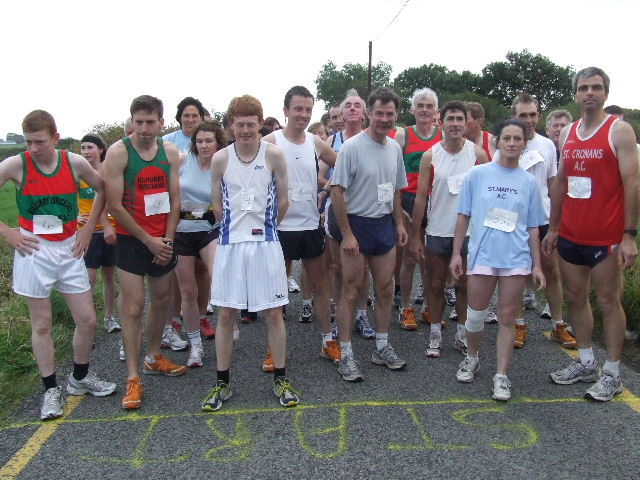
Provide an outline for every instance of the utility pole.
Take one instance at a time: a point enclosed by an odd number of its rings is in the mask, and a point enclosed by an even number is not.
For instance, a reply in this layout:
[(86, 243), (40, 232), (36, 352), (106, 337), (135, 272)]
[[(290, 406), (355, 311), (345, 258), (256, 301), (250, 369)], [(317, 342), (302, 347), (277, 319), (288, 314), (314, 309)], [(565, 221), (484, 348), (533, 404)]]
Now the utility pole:
[(372, 41), (368, 41), (368, 49), (369, 53), (368, 60), (368, 72), (367, 93), (367, 99), (371, 92), (372, 84)]

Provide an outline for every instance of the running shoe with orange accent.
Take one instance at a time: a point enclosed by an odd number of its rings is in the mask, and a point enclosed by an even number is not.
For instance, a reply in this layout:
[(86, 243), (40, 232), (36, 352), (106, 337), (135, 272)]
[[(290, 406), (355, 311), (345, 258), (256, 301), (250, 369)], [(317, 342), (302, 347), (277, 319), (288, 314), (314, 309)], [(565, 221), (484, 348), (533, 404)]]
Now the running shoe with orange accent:
[(155, 362), (148, 362), (145, 358), (143, 372), (144, 374), (153, 375), (180, 376), (186, 373), (188, 368), (183, 365), (178, 365), (174, 363), (168, 358), (162, 355), (158, 355), (155, 360)]
[(267, 352), (267, 355), (262, 364), (262, 368), (263, 372), (270, 373), (274, 372), (275, 368), (275, 366), (271, 352)]
[(577, 343), (575, 338), (567, 329), (567, 325), (563, 323), (555, 326), (550, 335), (551, 340), (555, 341), (561, 344), (563, 348), (572, 349), (577, 349)]
[(516, 324), (515, 327), (516, 328), (515, 335), (514, 344), (514, 348), (519, 348), (517, 349), (523, 348), (527, 340), (528, 334), (528, 329), (527, 325), (520, 325)]
[(406, 307), (399, 310), (398, 318), (401, 328), (412, 331), (418, 328), (416, 317), (414, 308)]
[(208, 317), (204, 316), (200, 318), (200, 328), (202, 335), (206, 338), (210, 339), (215, 337), (216, 332), (215, 328), (211, 323)]
[(340, 347), (339, 342), (330, 339), (322, 349), (320, 355), (321, 357), (332, 361), (337, 364), (341, 358), (341, 351)]
[(136, 377), (128, 380), (126, 393), (122, 400), (122, 409), (137, 409), (141, 407), (144, 394), (144, 388), (140, 377)]

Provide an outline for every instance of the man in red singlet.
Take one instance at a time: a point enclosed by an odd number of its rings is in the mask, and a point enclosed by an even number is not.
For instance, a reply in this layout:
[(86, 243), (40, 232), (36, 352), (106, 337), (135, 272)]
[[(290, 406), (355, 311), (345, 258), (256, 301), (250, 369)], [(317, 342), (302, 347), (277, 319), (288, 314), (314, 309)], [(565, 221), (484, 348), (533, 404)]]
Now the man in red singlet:
[[(408, 186), (402, 190), (401, 197), (402, 208), (404, 212), (405, 227), (408, 232), (409, 238), (413, 238), (415, 229), (411, 222), (417, 190), (420, 164), (423, 153), (431, 149), (434, 145), (442, 140), (442, 132), (438, 126), (438, 98), (436, 93), (428, 87), (414, 91), (411, 102), (411, 112), (416, 120), (416, 125), (397, 129), (394, 137), (402, 149), (404, 164), (407, 176)], [(408, 330), (417, 330), (417, 322), (414, 309), (410, 306), (410, 302), (416, 259), (411, 255), (405, 255), (403, 249), (399, 249), (397, 262), (401, 263), (399, 274), (399, 281), (395, 288), (395, 295), (400, 297), (398, 319), (401, 328)], [(424, 261), (421, 268), (424, 274)], [(423, 212), (419, 217), (425, 217)]]
[(478, 102), (464, 102), (466, 108), (469, 114), (467, 117), (467, 122), (464, 134), (465, 138), (473, 142), (484, 150), (490, 161), (492, 159), (495, 152), (495, 148), (493, 135), (489, 132), (484, 130), (486, 120), (484, 107)]
[[(571, 384), (579, 382), (597, 382), (584, 394), (587, 398), (607, 402), (623, 391), (620, 375), (620, 359), (624, 342), (625, 316), (620, 300), (621, 282), (620, 269), (630, 267), (635, 263), (638, 253), (636, 242), (638, 216), (637, 208), (638, 156), (634, 131), (628, 123), (604, 112), (603, 108), (609, 92), (609, 76), (598, 67), (588, 67), (578, 72), (574, 78), (575, 101), (581, 106), (581, 118), (564, 129), (560, 136), (561, 160), (559, 171), (551, 191), (551, 215), (549, 231), (543, 242), (544, 251), (549, 254), (557, 247), (561, 259), (560, 264), (570, 316), (574, 326), (579, 350), (579, 360), (565, 368), (551, 373), (551, 379), (557, 384)], [(607, 357), (600, 375), (592, 347), (593, 318), (589, 302), (590, 286), (594, 287), (603, 316)]]
[[(66, 389), (68, 394), (75, 395), (89, 394), (100, 397), (109, 395), (115, 391), (117, 384), (100, 380), (89, 370), (89, 357), (95, 337), (96, 317), (88, 274), (83, 259), (99, 216), (104, 209), (103, 186), (102, 179), (85, 158), (79, 155), (55, 148), (59, 138), (54, 118), (47, 112), (37, 109), (26, 116), (22, 124), (28, 151), (0, 162), (0, 188), (9, 180), (16, 185), (20, 228), (11, 228), (0, 221), (0, 234), (15, 251), (13, 266), (13, 288), (16, 293), (25, 297), (29, 310), (32, 329), (32, 348), (45, 389), (40, 415), (42, 421), (63, 416), (64, 397), (61, 388), (57, 384), (55, 369), (55, 349), (52, 334), (52, 312), (50, 296), (54, 288), (63, 295), (76, 325), (73, 346), (73, 372), (69, 377)], [(81, 179), (96, 191), (94, 207), (81, 233), (77, 233), (78, 203), (78, 183)]]
[(163, 106), (159, 99), (146, 95), (134, 99), (130, 107), (133, 129), (131, 136), (123, 138), (109, 148), (104, 165), (107, 199), (110, 211), (117, 223), (117, 235), (116, 262), (122, 295), (122, 317), (128, 376), (127, 392), (121, 402), (124, 409), (140, 409), (143, 396), (143, 387), (139, 375), (140, 333), (142, 326), (145, 292), (143, 277), (147, 276), (151, 301), (149, 317), (145, 331), (149, 335), (148, 352), (144, 359), (143, 373), (176, 376), (186, 373), (186, 367), (177, 365), (160, 353), (162, 333), (169, 311), (170, 271), (176, 266), (176, 257), (173, 248), (173, 240), (180, 213), (179, 174), (179, 152), (173, 143), (164, 143), (159, 137), (163, 123)]

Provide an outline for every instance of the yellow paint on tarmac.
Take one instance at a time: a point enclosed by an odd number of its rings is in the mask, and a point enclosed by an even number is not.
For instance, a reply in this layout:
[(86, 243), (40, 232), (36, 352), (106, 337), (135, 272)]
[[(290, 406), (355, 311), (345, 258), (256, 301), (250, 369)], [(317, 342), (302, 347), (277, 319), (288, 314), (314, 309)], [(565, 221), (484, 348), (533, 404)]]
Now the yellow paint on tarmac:
[[(0, 470), (0, 480), (15, 480), (30, 462), (40, 451), (46, 443), (64, 422), (63, 417), (62, 418), (43, 423), (29, 439), (25, 445), (17, 452), (13, 456)], [(64, 416), (66, 417), (72, 414), (85, 397), (83, 396), (73, 396), (68, 399), (65, 407)]]

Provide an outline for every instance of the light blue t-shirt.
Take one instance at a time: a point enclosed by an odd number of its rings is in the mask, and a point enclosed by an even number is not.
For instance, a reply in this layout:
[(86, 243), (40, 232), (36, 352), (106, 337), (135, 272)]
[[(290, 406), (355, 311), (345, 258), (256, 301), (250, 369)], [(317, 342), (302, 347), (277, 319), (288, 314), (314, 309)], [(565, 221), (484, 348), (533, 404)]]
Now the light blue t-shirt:
[(489, 163), (472, 168), (466, 177), (460, 194), (458, 212), (471, 217), (470, 224), (470, 237), (468, 261), (469, 271), (478, 265), (496, 268), (532, 268), (532, 257), (529, 245), (529, 235), (527, 229), (547, 224), (539, 188), (533, 175), (520, 168), (508, 168), (496, 163)]
[(171, 142), (176, 145), (180, 152), (184, 153), (188, 153), (191, 148), (191, 137), (187, 136), (181, 129), (170, 133), (163, 136), (163, 140)]

